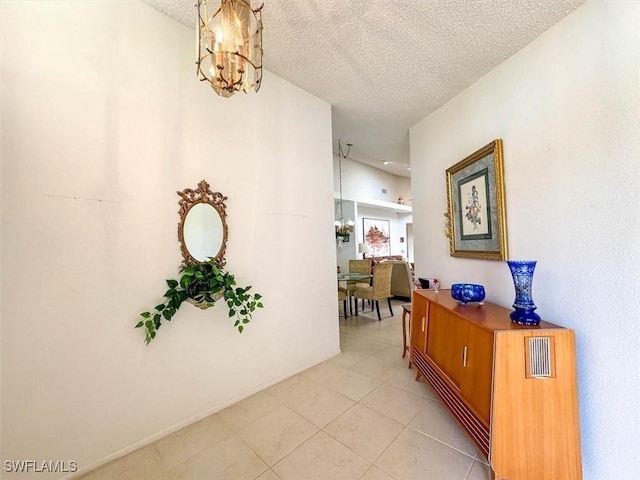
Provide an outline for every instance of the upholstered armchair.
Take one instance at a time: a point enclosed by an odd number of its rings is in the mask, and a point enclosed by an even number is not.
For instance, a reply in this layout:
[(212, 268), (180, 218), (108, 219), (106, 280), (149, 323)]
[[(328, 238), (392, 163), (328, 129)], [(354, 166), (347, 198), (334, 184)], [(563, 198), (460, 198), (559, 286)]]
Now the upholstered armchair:
[(393, 316), (393, 313), (390, 299), (391, 295), (391, 280), (393, 265), (391, 262), (381, 262), (375, 266), (371, 286), (361, 287), (357, 287), (353, 294), (355, 300), (355, 315), (358, 316), (358, 311), (357, 298), (366, 299), (370, 300), (374, 303), (377, 313), (379, 321), (381, 320), (379, 305), (379, 301), (386, 298), (391, 316)]

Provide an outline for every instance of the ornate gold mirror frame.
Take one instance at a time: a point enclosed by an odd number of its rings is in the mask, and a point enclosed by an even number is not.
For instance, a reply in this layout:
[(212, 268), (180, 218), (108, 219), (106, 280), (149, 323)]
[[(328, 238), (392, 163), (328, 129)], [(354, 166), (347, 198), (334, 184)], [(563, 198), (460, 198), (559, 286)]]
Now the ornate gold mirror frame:
[(205, 204), (211, 206), (219, 216), (222, 231), (214, 234), (220, 237), (219, 248), (217, 244), (211, 247), (214, 252), (217, 247), (217, 253), (209, 256), (214, 259), (214, 263), (221, 269), (226, 263), (225, 257), (228, 234), (228, 229), (226, 221), (226, 207), (225, 202), (228, 198), (219, 192), (211, 192), (209, 183), (203, 180), (198, 183), (198, 189), (186, 189), (176, 193), (181, 197), (179, 201), (179, 212), (180, 220), (178, 226), (178, 235), (182, 253), (185, 264), (190, 265), (205, 262), (208, 258), (199, 259), (194, 256), (194, 252), (190, 251), (188, 247), (189, 242), (185, 238), (185, 226), (189, 214), (196, 205)]

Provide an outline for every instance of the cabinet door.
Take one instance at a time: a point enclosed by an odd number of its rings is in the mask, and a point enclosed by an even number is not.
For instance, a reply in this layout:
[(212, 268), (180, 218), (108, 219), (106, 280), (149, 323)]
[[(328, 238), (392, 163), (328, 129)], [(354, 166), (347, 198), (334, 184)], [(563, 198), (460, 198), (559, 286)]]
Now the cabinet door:
[(484, 421), (488, 427), (490, 417), (493, 358), (493, 335), (486, 331), (466, 321), (466, 326), (463, 338), (463, 372), (461, 384), (462, 395)]
[(427, 326), (427, 341), (426, 354), (432, 359), (455, 386), (460, 390), (463, 371), (463, 354), (464, 338), (467, 322), (452, 314), (437, 304), (432, 304), (429, 311)]
[(428, 300), (420, 294), (414, 294), (412, 301), (412, 309), (410, 325), (412, 348), (418, 349), (421, 353), (425, 353), (426, 324), (427, 312), (429, 304)]

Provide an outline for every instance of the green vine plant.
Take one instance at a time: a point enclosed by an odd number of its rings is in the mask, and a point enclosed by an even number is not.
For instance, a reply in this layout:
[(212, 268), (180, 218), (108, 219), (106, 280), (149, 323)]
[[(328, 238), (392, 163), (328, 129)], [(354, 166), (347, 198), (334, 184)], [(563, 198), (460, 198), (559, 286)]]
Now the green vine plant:
[(228, 308), (228, 318), (235, 319), (234, 326), (240, 334), (252, 318), (252, 313), (258, 308), (263, 308), (262, 297), (259, 293), (248, 293), (252, 286), (237, 287), (234, 275), (224, 271), (218, 267), (212, 258), (207, 261), (191, 265), (183, 265), (180, 269), (181, 275), (179, 280), (171, 279), (165, 280), (169, 289), (164, 293), (165, 301), (155, 306), (152, 311), (146, 311), (139, 314), (144, 318), (136, 324), (135, 328), (145, 328), (146, 337), (144, 341), (147, 345), (154, 339), (164, 320), (170, 321), (186, 300), (202, 309), (208, 308), (215, 305), (218, 300), (224, 299)]

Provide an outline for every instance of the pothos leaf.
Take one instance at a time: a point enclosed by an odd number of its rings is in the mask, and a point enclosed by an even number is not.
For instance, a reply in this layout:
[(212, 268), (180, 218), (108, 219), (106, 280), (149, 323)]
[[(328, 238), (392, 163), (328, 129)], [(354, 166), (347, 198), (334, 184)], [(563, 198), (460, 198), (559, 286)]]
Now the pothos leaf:
[(237, 328), (239, 333), (243, 332), (244, 326), (251, 321), (251, 313), (257, 308), (262, 308), (261, 295), (257, 293), (249, 295), (252, 286), (236, 286), (235, 277), (217, 266), (212, 258), (207, 261), (193, 265), (183, 265), (180, 269), (182, 274), (179, 280), (167, 279), (166, 283), (169, 288), (164, 295), (166, 301), (155, 306), (154, 311), (141, 312), (140, 316), (144, 319), (136, 324), (135, 328), (145, 327), (145, 343), (148, 344), (157, 334), (157, 330), (162, 326), (162, 319), (170, 321), (185, 300), (189, 297), (195, 297), (199, 296), (207, 300), (209, 306), (213, 306), (212, 292), (220, 292), (228, 308), (228, 317), (234, 320), (234, 328)]

